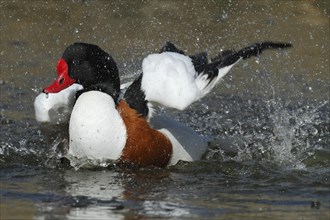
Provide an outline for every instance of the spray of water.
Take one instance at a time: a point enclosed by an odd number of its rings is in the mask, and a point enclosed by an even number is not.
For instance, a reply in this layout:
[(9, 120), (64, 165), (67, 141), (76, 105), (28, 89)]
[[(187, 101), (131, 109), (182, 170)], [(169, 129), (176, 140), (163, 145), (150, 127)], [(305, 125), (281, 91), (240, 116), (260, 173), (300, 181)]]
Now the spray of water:
[(272, 151), (274, 155), (273, 159), (281, 165), (291, 168), (304, 169), (305, 167), (304, 160), (313, 155), (317, 147), (314, 142), (318, 139), (319, 134), (318, 127), (322, 122), (320, 115), (319, 109), (328, 103), (324, 102), (315, 106), (310, 106), (308, 105), (302, 106), (296, 109), (290, 109), (289, 103), (284, 103), (280, 101), (270, 100), (268, 104), (269, 107), (270, 117), (272, 121), (273, 135), (270, 139), (269, 142)]
[(317, 150), (323, 150), (328, 151), (325, 148), (329, 131), (327, 127), (328, 122), (325, 122), (323, 109), (328, 106), (328, 102), (324, 102), (312, 105), (296, 104), (273, 98), (265, 102), (260, 101), (257, 106), (264, 114), (247, 115), (234, 119), (225, 119), (227, 123), (222, 123), (220, 129), (216, 132), (221, 134), (216, 139), (207, 156), (208, 159), (219, 159), (222, 161), (234, 160), (238, 162), (251, 161), (251, 160), (270, 163), (285, 169), (293, 169), (304, 170), (308, 166), (314, 164), (308, 162), (315, 159)]

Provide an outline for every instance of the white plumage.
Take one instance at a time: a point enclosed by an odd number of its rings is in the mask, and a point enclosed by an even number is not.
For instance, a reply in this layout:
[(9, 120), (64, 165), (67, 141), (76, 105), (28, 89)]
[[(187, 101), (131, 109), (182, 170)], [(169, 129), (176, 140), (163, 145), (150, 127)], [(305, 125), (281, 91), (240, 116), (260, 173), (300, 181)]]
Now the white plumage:
[(170, 52), (164, 52), (160, 54), (153, 54), (149, 55), (143, 60), (142, 67), (143, 74), (141, 86), (142, 90), (145, 92), (146, 98), (149, 102), (156, 103), (172, 108), (183, 110), (191, 104), (206, 95), (231, 68), (234, 64), (220, 69), (216, 78), (210, 81), (207, 74), (202, 73), (198, 75), (190, 57), (178, 53)]
[(116, 108), (112, 97), (107, 94), (97, 91), (90, 91), (82, 94), (78, 99), (73, 108), (70, 120), (69, 129), (70, 138), (69, 147), (69, 154), (76, 157), (81, 158), (96, 159), (101, 161), (104, 159), (108, 159), (115, 160), (119, 158), (126, 143), (126, 128), (122, 118)]
[(166, 136), (171, 142), (173, 146), (173, 154), (170, 161), (169, 165), (175, 165), (179, 160), (186, 161), (195, 161), (200, 159), (205, 153), (208, 147), (208, 139), (205, 137), (199, 135), (192, 129), (177, 121), (176, 121), (169, 117), (164, 115), (158, 115), (150, 118), (150, 125), (154, 128), (158, 130)]
[(167, 52), (166, 53), (156, 54), (152, 54), (148, 56), (143, 60), (142, 67), (143, 74), (141, 86), (142, 90), (145, 92), (146, 100), (164, 105), (165, 106), (182, 110), (187, 106), (187, 103), (192, 103), (195, 99), (199, 92), (194, 81), (197, 74), (189, 57), (177, 53)]
[(50, 94), (41, 93), (36, 97), (34, 103), (35, 115), (37, 122), (41, 122), (41, 123), (45, 122), (53, 124), (67, 123), (69, 120), (74, 103), (75, 99), (75, 95), (77, 91), (83, 88), (80, 84), (74, 84), (69, 87), (63, 90), (58, 93), (48, 93)]

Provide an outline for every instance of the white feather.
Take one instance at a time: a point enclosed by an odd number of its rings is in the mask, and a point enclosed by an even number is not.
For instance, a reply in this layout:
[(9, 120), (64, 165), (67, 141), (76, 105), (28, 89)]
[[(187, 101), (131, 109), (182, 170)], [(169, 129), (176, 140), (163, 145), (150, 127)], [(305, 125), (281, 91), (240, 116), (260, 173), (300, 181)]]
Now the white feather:
[(206, 77), (209, 77), (205, 74), (200, 74), (195, 80), (196, 85), (200, 92), (200, 97), (197, 98), (196, 100), (197, 100), (203, 97), (207, 94), (217, 85), (221, 78), (225, 76), (230, 70), (237, 62), (235, 62), (235, 63), (229, 66), (224, 67), (219, 69), (217, 77), (210, 82), (210, 80)]
[(115, 160), (119, 158), (126, 143), (126, 136), (127, 134), (125, 125), (120, 115), (115, 107), (115, 104), (111, 96), (98, 91), (90, 91), (82, 94), (78, 99), (73, 109), (71, 116), (69, 128), (70, 139), (69, 148), (69, 154), (76, 157), (81, 158), (85, 157), (89, 159), (106, 160), (106, 159)]
[(234, 64), (219, 69), (217, 77), (210, 82), (210, 79), (207, 74), (200, 74), (198, 75), (194, 68), (191, 58), (181, 54), (170, 52), (166, 52), (159, 54), (152, 54), (147, 56), (143, 61), (142, 66), (143, 74), (141, 86), (142, 90), (145, 92), (146, 98), (149, 102), (157, 103), (167, 107), (174, 108), (180, 110), (184, 109), (194, 102), (200, 99), (210, 92), (217, 84), (222, 77), (227, 74)]
[(75, 98), (74, 98), (77, 91), (83, 88), (80, 84), (74, 84), (69, 87), (65, 89), (58, 93), (48, 93), (50, 94), (41, 93), (36, 97), (34, 103), (35, 115), (37, 122), (45, 122), (53, 124), (64, 123), (68, 123), (73, 106)]
[(147, 101), (155, 102), (165, 106), (182, 110), (192, 103), (199, 95), (199, 91), (195, 83), (195, 79), (197, 74), (189, 57), (177, 53), (167, 52), (159, 54), (151, 54), (144, 59), (142, 65), (143, 74), (141, 86), (142, 89), (145, 93)]
[(206, 137), (199, 136), (195, 131), (188, 127), (168, 117), (162, 115), (162, 116), (157, 115), (150, 119), (150, 124), (153, 128), (157, 129), (162, 133), (168, 137), (171, 142), (173, 146), (173, 154), (170, 161), (169, 165), (175, 165), (179, 160), (186, 161), (195, 161), (200, 160), (205, 153), (208, 147), (208, 141)]

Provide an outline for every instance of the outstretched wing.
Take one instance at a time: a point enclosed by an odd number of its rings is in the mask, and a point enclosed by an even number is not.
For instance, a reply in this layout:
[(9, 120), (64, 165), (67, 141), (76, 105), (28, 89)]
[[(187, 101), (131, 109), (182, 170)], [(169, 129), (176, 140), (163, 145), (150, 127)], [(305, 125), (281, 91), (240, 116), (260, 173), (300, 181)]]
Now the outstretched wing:
[(246, 59), (252, 56), (257, 56), (267, 49), (278, 49), (291, 47), (291, 43), (280, 43), (268, 42), (256, 43), (246, 47), (238, 51), (232, 50), (224, 51), (209, 61), (206, 52), (199, 53), (191, 56), (186, 56), (183, 51), (179, 49), (171, 42), (167, 42), (161, 49), (159, 54), (152, 54), (146, 57), (143, 61), (143, 72), (132, 84), (127, 90), (124, 97), (129, 105), (136, 110), (143, 116), (147, 116), (150, 112), (150, 108), (149, 103), (157, 103), (165, 106), (182, 110), (195, 101), (203, 97), (213, 89), (222, 77), (226, 75), (235, 64), (242, 59)]
[(263, 43), (256, 43), (252, 45), (246, 47), (238, 51), (232, 50), (227, 50), (222, 52), (217, 56), (212, 59), (210, 63), (205, 64), (201, 66), (199, 70), (197, 70), (198, 76), (196, 79), (196, 83), (201, 92), (202, 96), (200, 98), (204, 96), (212, 90), (222, 77), (226, 75), (233, 66), (242, 59), (246, 59), (252, 56), (259, 56), (264, 50), (269, 49), (279, 49), (292, 47), (292, 44), (288, 43), (261, 42)]

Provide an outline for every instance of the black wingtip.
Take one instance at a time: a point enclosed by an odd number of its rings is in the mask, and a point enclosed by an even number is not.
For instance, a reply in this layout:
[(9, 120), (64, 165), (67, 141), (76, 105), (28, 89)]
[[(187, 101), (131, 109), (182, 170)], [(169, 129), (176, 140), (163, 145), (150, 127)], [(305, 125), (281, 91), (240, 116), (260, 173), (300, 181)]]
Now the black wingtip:
[(260, 47), (263, 48), (268, 49), (272, 48), (275, 49), (284, 48), (288, 48), (294, 46), (290, 43), (276, 42), (265, 41), (267, 42), (264, 42), (260, 43)]
[(246, 59), (251, 57), (252, 56), (259, 56), (264, 50), (271, 49), (283, 49), (292, 47), (293, 45), (290, 43), (277, 42), (265, 41), (266, 42), (257, 43), (253, 44), (242, 49), (238, 51), (232, 50), (227, 50), (222, 52), (216, 57), (210, 60), (214, 65), (215, 63), (216, 68), (222, 68), (233, 64), (242, 58), (242, 59)]
[(244, 59), (249, 58), (252, 56), (257, 56), (267, 49), (281, 49), (293, 47), (291, 43), (274, 42), (266, 41), (266, 42), (258, 43), (256, 43), (247, 47), (244, 48), (237, 52), (239, 56), (243, 58)]

